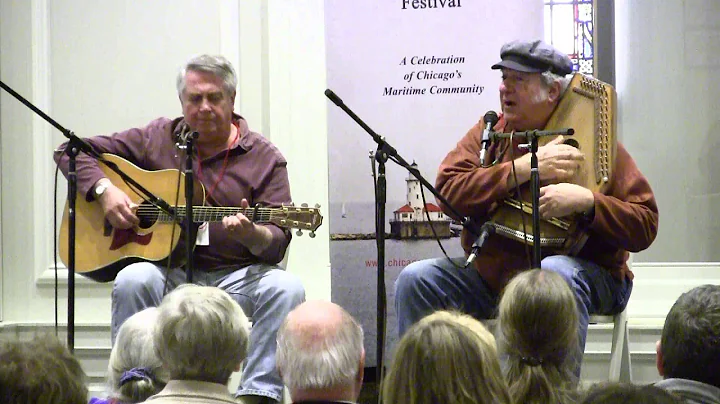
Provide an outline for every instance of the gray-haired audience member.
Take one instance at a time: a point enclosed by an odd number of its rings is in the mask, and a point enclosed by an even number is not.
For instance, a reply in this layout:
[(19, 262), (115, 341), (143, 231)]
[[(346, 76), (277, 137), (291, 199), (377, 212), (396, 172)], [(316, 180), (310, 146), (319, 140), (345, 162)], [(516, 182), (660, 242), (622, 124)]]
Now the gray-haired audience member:
[(670, 393), (651, 385), (636, 385), (625, 383), (606, 383), (593, 386), (588, 392), (581, 404), (680, 404), (683, 402), (678, 398)]
[(249, 322), (240, 306), (225, 292), (219, 288), (186, 284), (181, 286), (166, 296), (158, 308), (158, 317), (154, 332), (154, 342), (156, 354), (170, 373), (170, 380), (162, 391), (148, 400), (154, 404), (191, 402), (196, 403), (235, 403), (233, 396), (229, 393), (227, 385), (232, 372), (239, 370), (242, 362), (247, 356)]
[(124, 322), (120, 328), (111, 352), (108, 367), (108, 380), (109, 400), (91, 399), (90, 404), (116, 403), (115, 404), (143, 402), (163, 389), (169, 379), (169, 374), (155, 352), (153, 338), (153, 331), (158, 315), (158, 308), (151, 307), (134, 314)]
[(311, 402), (355, 402), (359, 395), (362, 383), (365, 356), (362, 328), (350, 314), (338, 305), (325, 301), (311, 301), (303, 303), (290, 312), (278, 332), (276, 357), (277, 367), (294, 403)]
[(720, 403), (720, 285), (704, 285), (699, 286), (680, 296), (671, 309), (666, 319), (661, 338), (657, 343), (657, 364), (658, 372), (665, 379), (655, 385), (677, 395), (684, 399), (686, 403)]
[(85, 375), (78, 361), (60, 341), (53, 335), (37, 336), (32, 340), (26, 341), (12, 340), (0, 342), (0, 404), (83, 404), (87, 403), (88, 390), (85, 384)]

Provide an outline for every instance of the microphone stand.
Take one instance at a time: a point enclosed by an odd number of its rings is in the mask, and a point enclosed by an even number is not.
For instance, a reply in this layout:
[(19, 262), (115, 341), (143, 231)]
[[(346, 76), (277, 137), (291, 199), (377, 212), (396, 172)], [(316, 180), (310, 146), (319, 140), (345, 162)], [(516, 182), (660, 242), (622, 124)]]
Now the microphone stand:
[(76, 216), (75, 208), (77, 196), (77, 183), (76, 160), (77, 155), (82, 152), (102, 162), (121, 177), (125, 181), (138, 189), (152, 203), (159, 207), (172, 217), (175, 217), (175, 212), (169, 204), (154, 195), (118, 168), (116, 164), (107, 161), (87, 143), (78, 137), (71, 131), (65, 128), (0, 80), (0, 87), (6, 91), (58, 130), (69, 140), (65, 151), (69, 157), (68, 172), (67, 176), (68, 184), (68, 261), (67, 265), (68, 273), (68, 309), (67, 342), (70, 352), (74, 351), (75, 288)]
[(193, 283), (193, 247), (195, 243), (196, 233), (194, 223), (193, 205), (194, 185), (194, 178), (192, 161), (194, 141), (199, 137), (198, 132), (187, 129), (180, 134), (177, 147), (185, 150), (185, 192), (186, 206), (184, 228), (185, 226), (186, 264), (185, 262), (186, 278), (186, 283)]
[(446, 200), (421, 174), (419, 170), (413, 167), (397, 153), (396, 149), (387, 143), (384, 138), (375, 132), (351, 110), (343, 102), (336, 94), (327, 88), (324, 93), (333, 103), (339, 107), (370, 135), (378, 145), (375, 158), (379, 166), (376, 187), (376, 236), (378, 252), (377, 295), (377, 360), (376, 377), (379, 384), (382, 380), (383, 370), (384, 334), (386, 319), (385, 267), (384, 263), (386, 183), (385, 170), (385, 163), (388, 159), (393, 161), (408, 171), (444, 205), (450, 210), (455, 217), (463, 218), (462, 225), (476, 235), (481, 233), (469, 218), (465, 217)]
[[(492, 140), (501, 138), (522, 137), (526, 139), (529, 143), (524, 145), (520, 145), (521, 148), (529, 149), (531, 154), (531, 176), (530, 180), (531, 194), (533, 250), (533, 268), (540, 268), (541, 256), (540, 215), (539, 210), (539, 194), (540, 184), (537, 154), (538, 148), (538, 138), (545, 136), (558, 136), (556, 135), (571, 136), (574, 134), (574, 129), (568, 128), (569, 129), (549, 130), (545, 131), (533, 130), (521, 132), (505, 133), (492, 132), (490, 136)], [(527, 234), (524, 239), (527, 241)]]

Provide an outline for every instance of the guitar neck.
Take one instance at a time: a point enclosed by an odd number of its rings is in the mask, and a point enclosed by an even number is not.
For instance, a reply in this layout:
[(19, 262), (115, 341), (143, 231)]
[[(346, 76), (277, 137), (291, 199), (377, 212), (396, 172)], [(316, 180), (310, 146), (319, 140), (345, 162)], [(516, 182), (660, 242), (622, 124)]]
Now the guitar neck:
[[(220, 222), (225, 217), (241, 213), (251, 220), (258, 222), (271, 222), (274, 213), (278, 212), (280, 209), (272, 208), (256, 208), (224, 207), (192, 206), (193, 222), (197, 223), (210, 222)], [(174, 208), (177, 218), (184, 219), (187, 215), (187, 210), (185, 206), (179, 206)], [(159, 212), (158, 217), (158, 221), (167, 222), (173, 222), (173, 218), (165, 212)], [(152, 208), (157, 212), (157, 208)]]
[[(285, 206), (278, 208), (259, 207), (255, 208), (200, 206), (192, 206), (192, 222), (196, 223), (211, 222), (220, 222), (224, 217), (231, 216), (241, 213), (251, 221), (259, 223), (271, 223), (284, 228), (293, 228), (314, 231), (322, 224), (322, 218), (317, 207), (311, 208), (304, 205), (299, 207), (293, 206)], [(186, 206), (178, 206), (173, 208), (175, 217), (152, 205), (142, 204), (137, 211), (137, 215), (141, 222), (145, 224), (144, 228), (148, 228), (154, 223), (178, 223), (185, 220), (187, 213)]]

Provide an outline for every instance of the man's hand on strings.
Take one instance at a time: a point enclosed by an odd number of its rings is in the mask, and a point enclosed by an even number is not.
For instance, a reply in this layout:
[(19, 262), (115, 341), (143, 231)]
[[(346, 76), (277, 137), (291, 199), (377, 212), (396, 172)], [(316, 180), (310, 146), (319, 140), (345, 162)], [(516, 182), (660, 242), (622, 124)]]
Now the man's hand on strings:
[(546, 219), (560, 217), (564, 217), (576, 213), (582, 213), (590, 211), (594, 205), (594, 195), (590, 190), (579, 185), (567, 183), (561, 183), (544, 186), (540, 188), (539, 199), (539, 211), (542, 218)]
[(131, 200), (125, 192), (114, 185), (108, 183), (108, 187), (98, 199), (98, 202), (101, 204), (105, 217), (112, 226), (117, 229), (129, 229), (139, 224), (139, 220), (137, 216), (137, 210), (139, 206)]
[[(255, 230), (255, 226), (252, 221), (241, 212), (236, 213), (238, 214), (224, 217), (222, 223), (225, 230), (242, 238), (248, 234), (254, 234)], [(240, 206), (244, 210), (249, 208), (249, 204), (246, 198), (242, 198)]]
[[(272, 240), (273, 234), (264, 226), (255, 224), (246, 216), (239, 211), (237, 214), (224, 217), (222, 221), (223, 228), (238, 240), (242, 244), (248, 248), (253, 255), (258, 255), (267, 248)], [(240, 207), (246, 210), (249, 208), (249, 203), (244, 197), (241, 201)]]
[(570, 181), (579, 170), (584, 159), (584, 154), (574, 147), (563, 143), (565, 137), (559, 136), (546, 144), (538, 148), (537, 155), (540, 180), (544, 182), (563, 182)]

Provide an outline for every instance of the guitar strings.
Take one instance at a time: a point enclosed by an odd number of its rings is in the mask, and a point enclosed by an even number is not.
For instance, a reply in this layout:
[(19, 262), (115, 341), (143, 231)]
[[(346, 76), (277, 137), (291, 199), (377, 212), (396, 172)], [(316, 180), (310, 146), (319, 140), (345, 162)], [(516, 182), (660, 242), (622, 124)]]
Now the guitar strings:
[[(242, 213), (247, 216), (251, 217), (256, 215), (260, 221), (268, 221), (275, 215), (281, 214), (285, 212), (282, 208), (248, 208), (226, 207), (193, 207), (193, 217), (200, 219), (217, 219), (238, 213)], [(156, 207), (151, 205), (142, 205), (137, 208), (136, 215), (140, 218), (145, 218), (156, 219), (164, 221), (172, 221), (172, 218), (167, 213)], [(185, 206), (179, 206), (175, 208), (176, 216), (184, 216), (185, 210)], [(308, 211), (311, 208), (301, 208)]]

